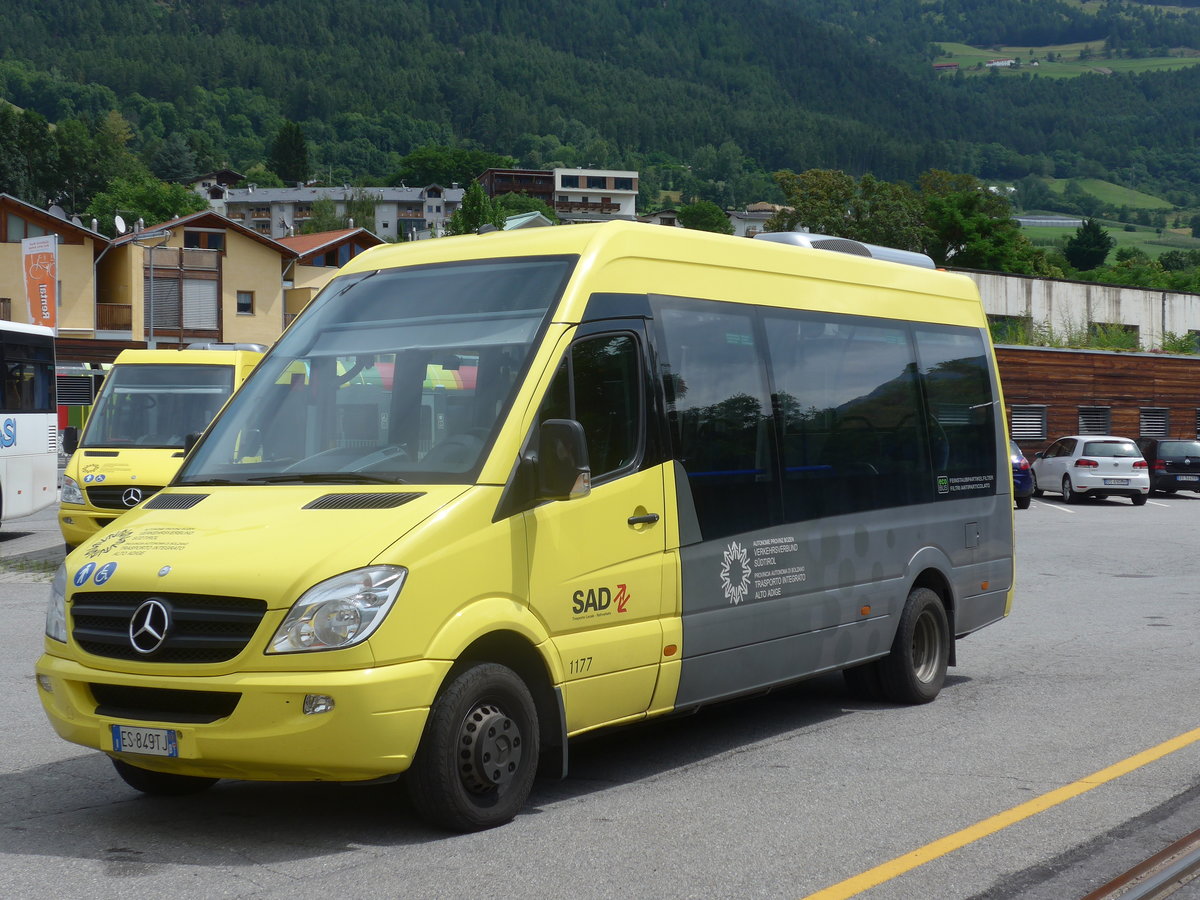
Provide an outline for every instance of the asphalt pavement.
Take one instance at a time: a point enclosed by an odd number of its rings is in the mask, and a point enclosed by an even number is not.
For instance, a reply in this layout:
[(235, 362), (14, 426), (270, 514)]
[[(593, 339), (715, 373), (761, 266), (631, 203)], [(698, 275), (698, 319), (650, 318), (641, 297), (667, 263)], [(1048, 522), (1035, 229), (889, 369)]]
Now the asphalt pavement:
[(0, 583), (24, 583), (50, 580), (55, 570), (65, 557), (65, 544), (57, 522), (58, 502), (31, 516), (5, 521), (0, 526)]

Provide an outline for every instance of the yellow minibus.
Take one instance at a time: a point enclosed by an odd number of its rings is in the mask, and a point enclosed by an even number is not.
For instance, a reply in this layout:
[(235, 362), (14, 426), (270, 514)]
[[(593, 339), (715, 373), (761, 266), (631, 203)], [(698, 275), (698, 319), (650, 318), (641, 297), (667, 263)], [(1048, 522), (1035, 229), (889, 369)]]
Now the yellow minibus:
[(528, 797), (536, 771), (566, 774), (570, 739), (598, 729), (686, 711), (842, 669), (853, 692), (902, 704), (933, 701), (956, 657), (956, 641), (1008, 614), (1013, 590), (1013, 500), (1000, 388), (984, 312), (972, 281), (931, 267), (874, 259), (871, 247), (842, 240), (829, 249), (623, 222), (461, 236), (375, 248), (354, 258), (292, 324), (201, 438), (168, 486), (73, 551), (55, 576), (36, 683), (49, 720), (62, 738), (105, 752), (128, 785), (153, 795), (202, 791), (221, 779), (361, 782), (402, 778), (419, 815), (450, 830), (481, 830), (513, 819)]
[(72, 454), (63, 472), (58, 523), (68, 549), (72, 549), (128, 510), (158, 491), (171, 480), (183, 459), (188, 436), (202, 431), (258, 362), (267, 348), (262, 345), (197, 345), (187, 349), (123, 350), (117, 357), (104, 380), (81, 436), (73, 426), (64, 430), (64, 447)]

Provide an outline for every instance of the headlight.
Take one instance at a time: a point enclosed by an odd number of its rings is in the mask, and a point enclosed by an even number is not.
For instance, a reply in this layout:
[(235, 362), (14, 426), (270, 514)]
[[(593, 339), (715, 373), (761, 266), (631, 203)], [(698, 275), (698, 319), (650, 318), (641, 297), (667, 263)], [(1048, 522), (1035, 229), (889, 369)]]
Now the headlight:
[(80, 488), (75, 480), (64, 475), (61, 491), (61, 502), (79, 505), (84, 505), (85, 502)]
[(370, 566), (340, 575), (315, 585), (297, 600), (274, 635), (268, 648), (267, 653), (285, 653), (316, 650), (338, 649), (354, 645), (366, 639), (380, 624), (392, 606), (405, 580), (407, 568), (393, 566)]
[(45, 633), (50, 638), (65, 643), (67, 639), (67, 630), (65, 614), (65, 593), (67, 577), (65, 563), (59, 566), (51, 582), (50, 596), (47, 608)]

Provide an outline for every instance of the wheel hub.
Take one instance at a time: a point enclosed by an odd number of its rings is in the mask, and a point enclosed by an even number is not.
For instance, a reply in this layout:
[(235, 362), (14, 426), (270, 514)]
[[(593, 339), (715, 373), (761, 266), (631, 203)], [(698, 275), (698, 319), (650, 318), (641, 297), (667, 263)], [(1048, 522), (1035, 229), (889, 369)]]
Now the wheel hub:
[(522, 754), (522, 738), (517, 724), (497, 706), (490, 704), (480, 704), (466, 716), (461, 727), (459, 740), (460, 776), (465, 787), (473, 793), (481, 793), (504, 786), (512, 780), (519, 768)]

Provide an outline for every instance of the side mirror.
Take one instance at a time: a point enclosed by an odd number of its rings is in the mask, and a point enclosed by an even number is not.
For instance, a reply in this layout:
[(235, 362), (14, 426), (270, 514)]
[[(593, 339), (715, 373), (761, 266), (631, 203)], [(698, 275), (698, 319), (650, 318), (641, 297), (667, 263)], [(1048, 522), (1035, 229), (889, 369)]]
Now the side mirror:
[(1034, 457), (1035, 459), (1039, 459), (1043, 458), (1043, 451), (1039, 451), (1035, 453)]
[(78, 430), (76, 426), (68, 426), (63, 429), (62, 436), (62, 445), (68, 454), (72, 454), (77, 450), (79, 438)]
[(585, 434), (582, 426), (578, 421), (565, 419), (548, 419), (540, 425), (536, 470), (537, 480), (537, 495), (539, 499), (563, 500), (576, 499), (586, 496), (590, 493), (590, 469)]

